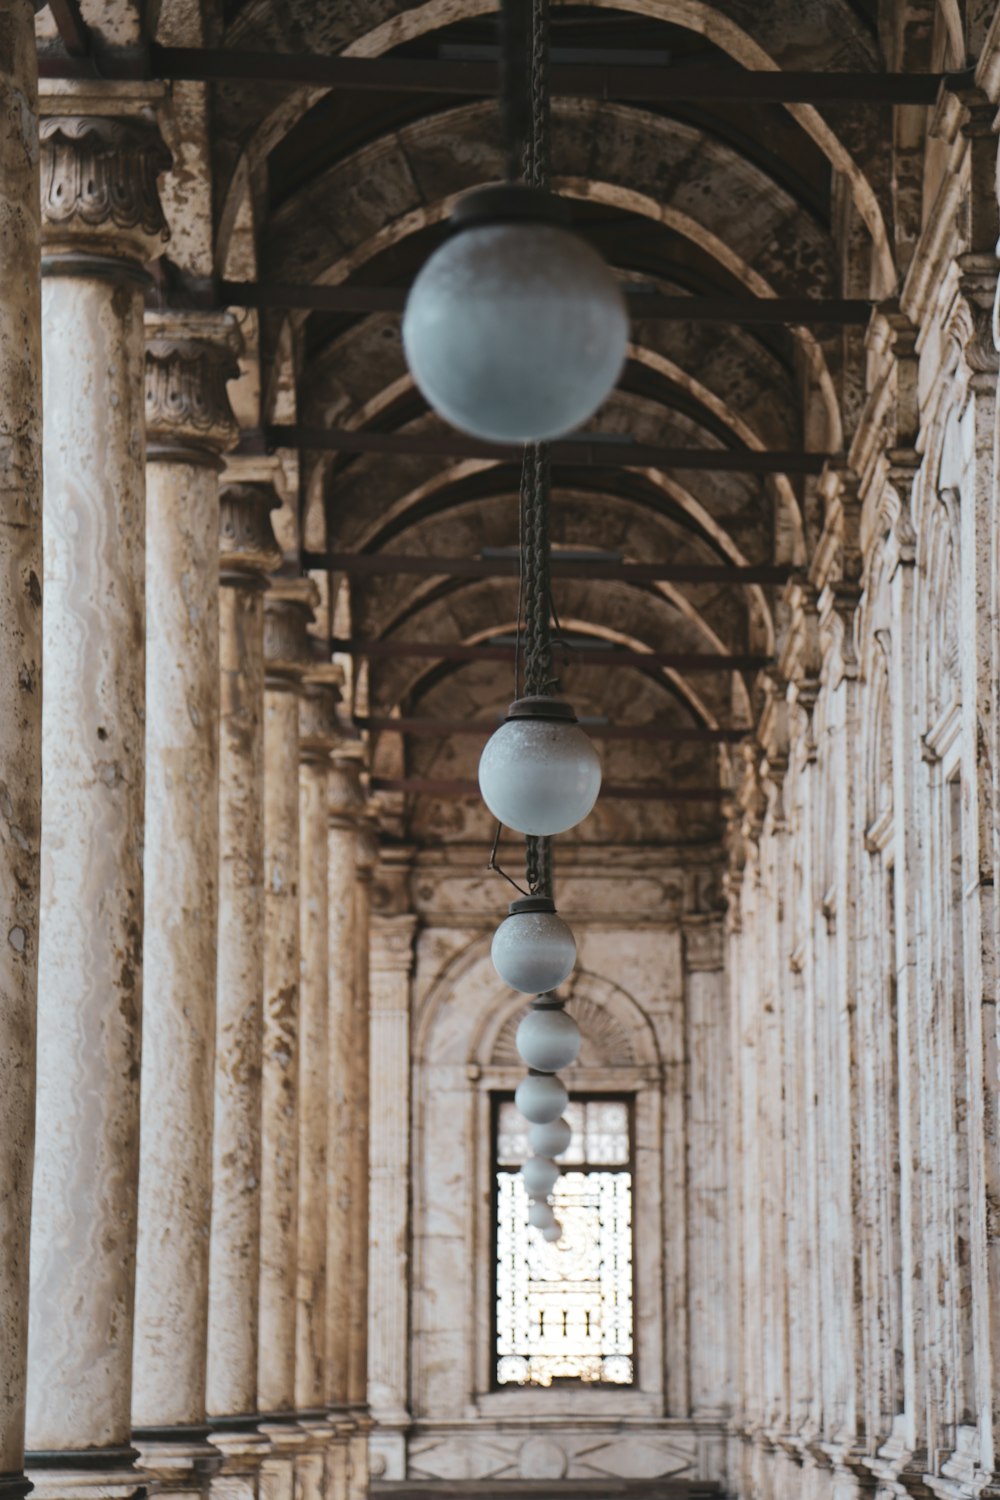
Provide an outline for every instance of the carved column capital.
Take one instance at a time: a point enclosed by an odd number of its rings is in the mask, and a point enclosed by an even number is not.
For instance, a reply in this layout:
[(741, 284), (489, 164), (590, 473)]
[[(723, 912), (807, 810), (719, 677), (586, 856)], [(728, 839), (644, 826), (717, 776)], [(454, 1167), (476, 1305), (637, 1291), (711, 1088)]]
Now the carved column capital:
[(342, 739), (343, 727), (338, 716), (337, 707), (342, 698), (343, 670), (333, 663), (317, 664), (305, 672), (299, 713), (300, 735), (300, 760), (310, 764), (325, 764)]
[(413, 965), (413, 946), (417, 925), (417, 917), (408, 913), (394, 916), (373, 915), (371, 923), (371, 950), (370, 965), (372, 973), (392, 973), (409, 975)]
[[(363, 818), (366, 804), (361, 784), (361, 764), (357, 757), (335, 752), (328, 777), (328, 814), (331, 827), (357, 829)], [(373, 867), (377, 854), (377, 849), (371, 861)]]
[(226, 383), (238, 378), (242, 341), (232, 317), (147, 313), (146, 318), (146, 378), (145, 401), (148, 458), (203, 463), (222, 468), (221, 454), (236, 446), (240, 428), (229, 401)]
[(271, 580), (264, 603), (264, 632), (265, 678), (267, 688), (276, 691), (294, 691), (299, 689), (311, 659), (311, 645), (308, 627), (313, 618), (318, 595), (315, 585), (307, 578), (277, 578)]
[(266, 585), (266, 576), (281, 565), (281, 552), (274, 535), (269, 513), (281, 504), (272, 486), (264, 483), (225, 484), (220, 493), (220, 562), (222, 582), (263, 589)]
[(157, 256), (170, 235), (158, 192), (157, 179), (172, 165), (172, 156), (153, 121), (141, 118), (72, 117), (54, 116), (40, 121), (41, 189), (44, 274), (100, 274), (101, 261), (144, 263)]

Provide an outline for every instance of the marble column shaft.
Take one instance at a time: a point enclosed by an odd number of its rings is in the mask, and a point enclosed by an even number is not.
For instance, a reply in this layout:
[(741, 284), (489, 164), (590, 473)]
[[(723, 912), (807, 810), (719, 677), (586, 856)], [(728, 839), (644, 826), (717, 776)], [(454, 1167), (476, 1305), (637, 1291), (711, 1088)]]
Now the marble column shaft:
[[(38, 1129), (32, 1233), (27, 1447), (38, 1450), (110, 1449), (109, 1462), (127, 1462), (130, 1423), (134, 1277), (137, 1209), (143, 896), (144, 739), (144, 555), (145, 495), (143, 263), (160, 250), (166, 232), (155, 183), (170, 159), (154, 127), (144, 120), (51, 118), (42, 122), (45, 546), (42, 901), (39, 973)], [(64, 1471), (52, 1483), (65, 1495), (74, 1483)]]
[(348, 1398), (351, 1407), (367, 1411), (369, 1388), (370, 1233), (371, 1172), (371, 1021), (370, 948), (371, 882), (377, 859), (377, 840), (372, 824), (362, 825), (357, 850), (357, 879), (354, 902), (354, 1067), (356, 1071), (354, 1102), (355, 1141), (352, 1156), (350, 1282), (351, 1296), (349, 1331)]
[(147, 457), (147, 672), (144, 1007), (141, 1092), (142, 1116), (132, 1424), (138, 1428), (202, 1423), (205, 1415), (209, 1248), (211, 1209), (218, 867), (219, 620), (218, 497), (221, 452), (234, 443), (239, 432), (226, 395), (226, 382), (239, 374), (233, 328), (224, 319), (204, 320), (157, 315), (147, 319), (146, 389)]
[(328, 789), (330, 753), (336, 742), (339, 669), (329, 668), (326, 681), (308, 673), (300, 709), (299, 827), (300, 831), (300, 1037), (297, 1294), (295, 1404), (299, 1412), (320, 1411), (325, 1405), (326, 1270), (329, 1012)]
[(0, 10), (0, 299), (0, 649), (4, 653), (0, 680), (0, 1206), (0, 1495), (21, 1493), (27, 1364), (29, 1236), (34, 1128), (35, 1020), (38, 945), (39, 857), (41, 774), (41, 579), (42, 575), (41, 314), (38, 275), (40, 244), (36, 54), (32, 5), (18, 0)]
[(377, 917), (372, 923), (370, 967), (371, 1057), (370, 1061), (371, 1175), (369, 1282), (369, 1379), (372, 1410), (377, 1419), (392, 1422), (405, 1420), (408, 1406), (408, 1281), (410, 1078), (410, 981), (415, 920), (414, 916)]
[(260, 1297), (257, 1400), (260, 1412), (289, 1412), (295, 1409), (295, 1364), (297, 1293), (299, 1005), (300, 991), (299, 828), (299, 693), (308, 644), (306, 629), (312, 605), (298, 595), (304, 580), (276, 580), (265, 600), (264, 822), (265, 886), (264, 1020), (263, 1024)]
[[(328, 896), (329, 1004), (327, 1197), (326, 1402), (332, 1408), (345, 1408), (351, 1400), (349, 1375), (354, 1284), (353, 1245), (355, 1221), (362, 1216), (355, 1212), (354, 1195), (359, 1167), (357, 1085), (363, 1076), (356, 995), (359, 986), (358, 939), (356, 921), (359, 825), (363, 804), (357, 761), (335, 757), (328, 779)], [(367, 1243), (364, 1263), (367, 1270)]]
[(212, 1206), (209, 1279), (207, 1409), (210, 1415), (236, 1416), (256, 1409), (260, 1223), (262, 998), (263, 994), (263, 701), (264, 697), (263, 598), (267, 575), (281, 560), (268, 517), (277, 500), (269, 484), (224, 485), (220, 497), (221, 586), (219, 600), (220, 640), (219, 907)]

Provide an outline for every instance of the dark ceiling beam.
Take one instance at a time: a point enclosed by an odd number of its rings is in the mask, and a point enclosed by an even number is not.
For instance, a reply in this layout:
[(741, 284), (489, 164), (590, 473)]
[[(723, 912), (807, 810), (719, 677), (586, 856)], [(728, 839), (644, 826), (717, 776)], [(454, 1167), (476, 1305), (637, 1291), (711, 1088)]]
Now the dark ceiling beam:
[(49, 7), (63, 44), (72, 59), (88, 59), (93, 51), (90, 32), (81, 12), (78, 0), (49, 0)]
[[(615, 647), (589, 647), (567, 646), (554, 639), (553, 646), (555, 657), (563, 666), (642, 667), (658, 666), (686, 672), (717, 671), (750, 672), (761, 670), (773, 664), (773, 658), (765, 655), (660, 651), (640, 651)], [(373, 660), (424, 659), (440, 661), (514, 663), (514, 645), (476, 645), (386, 640), (362, 640), (333, 637), (330, 642), (332, 652)]]
[[(867, 73), (748, 70), (733, 66), (664, 66), (615, 63), (611, 54), (605, 63), (554, 63), (550, 69), (553, 95), (659, 103), (710, 101), (793, 104), (854, 103), (927, 106), (935, 102), (941, 85), (968, 86), (972, 74)], [(453, 59), (373, 58), (159, 46), (150, 44), (144, 58), (108, 51), (100, 56), (100, 74), (107, 79), (155, 78), (170, 81), (269, 83), (365, 91), (411, 92), (469, 97), (492, 96), (498, 92), (498, 66), (493, 62)], [(40, 57), (40, 75), (47, 78), (91, 77), (80, 58)]]
[[(721, 727), (662, 725), (654, 723), (630, 724), (593, 723), (583, 720), (581, 725), (592, 738), (619, 741), (633, 741), (657, 743), (697, 743), (730, 744), (739, 743), (753, 732), (751, 727)], [(486, 738), (494, 732), (501, 721), (482, 721), (425, 717), (369, 717), (354, 717), (353, 723), (359, 729), (374, 733), (391, 733), (410, 737), (439, 739), (454, 735)]]
[[(819, 475), (833, 454), (739, 449), (673, 448), (619, 439), (618, 435), (592, 435), (555, 441), (549, 446), (553, 463), (610, 468), (647, 467), (758, 474)], [(267, 447), (342, 453), (388, 453), (446, 458), (478, 458), (520, 461), (524, 450), (519, 446), (494, 444), (450, 431), (420, 433), (279, 425), (265, 429), (264, 438)], [(254, 451), (253, 447), (240, 445), (243, 453)], [(247, 435), (250, 445), (256, 440), (254, 435)]]
[[(600, 797), (620, 800), (686, 802), (720, 802), (732, 795), (723, 788), (708, 786), (678, 786), (658, 784), (612, 784), (602, 784)], [(477, 782), (470, 779), (438, 779), (419, 776), (391, 777), (373, 776), (368, 780), (371, 792), (391, 792), (442, 797), (474, 798), (481, 801), (481, 794)]]
[[(634, 319), (701, 323), (866, 326), (876, 303), (862, 299), (830, 299), (803, 297), (707, 296), (680, 297), (631, 289), (628, 283), (622, 283), (631, 314)], [(328, 286), (266, 282), (223, 282), (210, 295), (213, 304), (288, 311), (312, 311), (348, 315), (403, 311), (409, 289), (402, 287), (374, 287), (350, 283)]]
[[(554, 554), (551, 559), (552, 577), (582, 580), (643, 583), (662, 582), (779, 586), (787, 582), (795, 570), (789, 566), (775, 565), (749, 566), (698, 564), (645, 563), (572, 559), (565, 560)], [(306, 552), (301, 555), (304, 568), (337, 571), (360, 577), (373, 577), (408, 574), (433, 577), (446, 576), (479, 579), (498, 577), (518, 578), (519, 562), (517, 556), (478, 558), (380, 553)]]

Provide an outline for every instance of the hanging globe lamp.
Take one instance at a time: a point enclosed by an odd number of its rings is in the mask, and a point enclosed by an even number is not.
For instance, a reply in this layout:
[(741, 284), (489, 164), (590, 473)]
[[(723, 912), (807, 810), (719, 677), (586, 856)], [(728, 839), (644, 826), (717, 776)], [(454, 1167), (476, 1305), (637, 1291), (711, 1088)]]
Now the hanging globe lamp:
[(544, 1124), (557, 1119), (563, 1112), (568, 1102), (568, 1094), (561, 1080), (553, 1075), (531, 1072), (519, 1084), (515, 1093), (515, 1104), (520, 1114), (532, 1124)]
[(554, 1073), (573, 1064), (579, 1056), (582, 1040), (579, 1028), (575, 1020), (567, 1014), (562, 1004), (547, 995), (535, 1001), (520, 1023), (515, 1037), (518, 1053), (527, 1066), (541, 1073)]
[(579, 726), (571, 706), (555, 699), (537, 696), (518, 699), (510, 705), (507, 717), (486, 743), (479, 762), (479, 786), (486, 805), (498, 821), (515, 832), (539, 836), (562, 834), (579, 823), (593, 810), (601, 785), (601, 763), (590, 739)]
[(595, 412), (617, 382), (626, 354), (629, 318), (621, 289), (601, 256), (569, 228), (559, 200), (543, 189), (512, 183), (479, 188), (461, 197), (452, 212), (449, 237), (422, 266), (408, 297), (402, 327), (404, 350), (415, 384), (434, 410), (453, 428), (495, 442), (532, 443), (547, 441), (577, 429)]
[(501, 979), (512, 988), (526, 994), (541, 994), (559, 987), (571, 973), (576, 959), (576, 943), (570, 928), (557, 914), (553, 900), (547, 896), (534, 895), (511, 902), (508, 916), (494, 934), (491, 951), (492, 961)]

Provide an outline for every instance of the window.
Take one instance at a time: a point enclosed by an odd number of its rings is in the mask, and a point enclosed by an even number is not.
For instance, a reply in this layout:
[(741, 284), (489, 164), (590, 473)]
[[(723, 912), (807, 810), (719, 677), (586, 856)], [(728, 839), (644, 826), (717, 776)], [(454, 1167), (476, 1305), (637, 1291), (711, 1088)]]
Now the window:
[(494, 1113), (496, 1216), (496, 1385), (501, 1386), (549, 1386), (558, 1381), (629, 1385), (633, 1384), (632, 1127), (631, 1100), (604, 1097), (572, 1100), (565, 1113), (574, 1135), (559, 1163), (565, 1169), (553, 1193), (553, 1208), (563, 1228), (562, 1240), (552, 1245), (528, 1224), (528, 1197), (518, 1170), (530, 1152), (527, 1126), (510, 1100), (497, 1100)]

